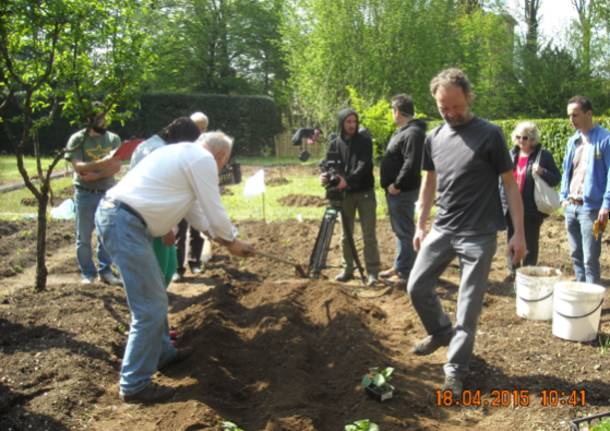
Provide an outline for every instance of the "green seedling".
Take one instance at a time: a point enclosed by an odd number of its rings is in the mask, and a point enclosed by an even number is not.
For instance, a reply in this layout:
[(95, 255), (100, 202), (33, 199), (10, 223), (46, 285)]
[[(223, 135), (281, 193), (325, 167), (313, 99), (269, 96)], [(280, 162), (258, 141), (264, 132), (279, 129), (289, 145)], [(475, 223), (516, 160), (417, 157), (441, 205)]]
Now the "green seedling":
[(373, 367), (369, 368), (369, 372), (363, 376), (362, 385), (365, 387), (372, 385), (379, 387), (381, 387), (386, 384), (389, 384), (391, 378), (395, 368), (389, 367), (380, 370), (379, 367)]
[(221, 423), (222, 431), (244, 431), (242, 428), (238, 427), (235, 423), (228, 421), (224, 421)]
[(599, 350), (601, 355), (604, 355), (610, 352), (610, 336), (599, 335)]
[(601, 422), (597, 424), (590, 428), (591, 431), (610, 431), (610, 419), (606, 419)]
[(363, 376), (361, 384), (369, 395), (379, 401), (383, 401), (392, 398), (395, 388), (389, 382), (395, 369), (391, 367), (387, 367), (380, 370), (377, 366), (369, 369), (368, 373)]
[(115, 329), (118, 333), (122, 335), (126, 333), (129, 329), (125, 324), (121, 323), (119, 323), (115, 328)]
[(368, 419), (363, 419), (355, 421), (351, 424), (345, 425), (344, 431), (381, 431), (378, 425), (372, 422)]

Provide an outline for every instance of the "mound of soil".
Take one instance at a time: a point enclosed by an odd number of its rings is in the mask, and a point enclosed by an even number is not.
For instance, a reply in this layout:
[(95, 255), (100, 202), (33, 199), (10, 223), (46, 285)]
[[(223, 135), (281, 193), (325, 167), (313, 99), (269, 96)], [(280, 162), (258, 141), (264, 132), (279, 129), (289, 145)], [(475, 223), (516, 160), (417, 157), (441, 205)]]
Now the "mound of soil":
[(272, 177), (265, 181), (266, 185), (269, 186), (278, 186), (285, 185), (290, 183), (290, 180), (284, 177)]
[[(220, 420), (231, 420), (246, 430), (335, 431), (358, 419), (369, 418), (386, 431), (411, 430), (549, 430), (566, 429), (572, 418), (610, 411), (610, 353), (602, 354), (598, 343), (572, 343), (551, 336), (551, 322), (535, 322), (516, 317), (513, 284), (506, 281), (504, 237), (500, 237), (478, 330), (474, 356), (466, 388), (490, 401), (494, 390), (527, 391), (529, 404), (513, 407), (511, 403), (474, 407), (438, 407), (436, 391), (443, 381), (442, 365), (446, 359), (445, 347), (427, 357), (414, 356), (408, 349), (426, 334), (404, 291), (393, 289), (365, 289), (356, 281), (342, 285), (327, 280), (338, 272), (328, 268), (318, 280), (296, 278), (292, 267), (261, 257), (238, 259), (218, 248), (203, 272), (169, 288), (170, 324), (179, 330), (178, 345), (195, 347), (194, 355), (154, 379), (177, 389), (177, 394), (166, 403), (148, 406), (125, 405), (118, 400), (118, 372), (130, 317), (122, 289), (103, 285), (80, 286), (75, 272), (73, 243), (55, 251), (49, 258), (50, 275), (47, 292), (32, 293), (33, 271), (0, 279), (0, 429), (99, 430), (219, 430)], [(238, 224), (242, 237), (264, 251), (306, 263), (317, 235), (317, 222), (249, 223)], [(562, 219), (552, 218), (543, 224), (540, 264), (561, 268), (569, 278), (571, 270)], [(367, 397), (359, 384), (362, 376), (372, 366), (394, 366), (397, 397), (381, 404)], [(570, 391), (574, 389), (586, 389), (586, 405), (542, 407), (540, 393), (544, 390)], [(444, 307), (454, 316), (460, 265), (455, 261), (443, 275), (438, 290)], [(387, 220), (380, 220), (377, 233), (383, 263), (392, 263), (394, 240)], [(337, 226), (329, 252), (328, 264), (338, 266), (340, 262), (339, 230)], [(602, 312), (601, 335), (610, 337), (610, 291)], [(2, 223), (1, 250), (20, 229)], [(603, 244), (602, 274), (609, 274), (608, 243)], [(356, 230), (356, 246), (361, 250), (360, 232)]]
[(327, 205), (328, 201), (322, 197), (309, 195), (304, 195), (290, 194), (278, 199), (278, 202), (285, 206), (308, 207), (323, 207)]
[[(6, 277), (15, 275), (22, 272), (26, 268), (36, 263), (36, 224), (32, 221), (0, 221), (0, 266), (0, 277)], [(75, 240), (75, 230), (73, 221), (65, 221), (51, 220), (48, 222), (47, 239), (47, 256), (51, 255), (56, 250), (69, 244), (73, 244)]]
[[(56, 206), (62, 203), (64, 200), (73, 198), (74, 192), (72, 185), (64, 188), (53, 194), (52, 198), (50, 200), (50, 206)], [(22, 198), (20, 202), (22, 206), (28, 206), (37, 207), (38, 203), (35, 197), (31, 196), (31, 197)]]

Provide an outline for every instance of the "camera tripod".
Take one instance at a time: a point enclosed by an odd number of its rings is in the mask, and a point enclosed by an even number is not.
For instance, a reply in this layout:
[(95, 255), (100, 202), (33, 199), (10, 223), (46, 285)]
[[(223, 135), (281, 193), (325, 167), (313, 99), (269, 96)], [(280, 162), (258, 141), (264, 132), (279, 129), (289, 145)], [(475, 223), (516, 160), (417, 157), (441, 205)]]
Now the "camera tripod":
[(362, 282), (366, 285), (366, 280), (363, 267), (359, 259), (352, 233), (347, 225), (344, 221), (345, 219), (341, 203), (342, 202), (330, 200), (330, 205), (325, 210), (320, 227), (312, 253), (310, 257), (309, 266), (309, 271), (312, 278), (319, 278), (322, 269), (327, 268), (326, 261), (328, 254), (334, 229), (338, 213), (342, 218), (342, 226), (355, 263), (359, 271)]

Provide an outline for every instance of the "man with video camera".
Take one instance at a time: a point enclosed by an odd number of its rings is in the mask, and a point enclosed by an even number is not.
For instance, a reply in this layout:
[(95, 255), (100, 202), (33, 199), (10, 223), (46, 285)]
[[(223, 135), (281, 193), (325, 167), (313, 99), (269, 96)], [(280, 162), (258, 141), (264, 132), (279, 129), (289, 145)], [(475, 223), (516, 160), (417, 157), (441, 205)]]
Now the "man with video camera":
[(353, 235), (356, 210), (358, 212), (363, 236), (365, 265), (368, 276), (367, 281), (367, 286), (373, 286), (377, 283), (380, 266), (380, 261), (376, 235), (376, 200), (374, 190), (374, 185), (372, 151), (372, 141), (367, 134), (359, 131), (359, 120), (358, 115), (353, 109), (347, 108), (338, 112), (338, 133), (331, 139), (325, 159), (321, 162), (322, 172), (320, 178), (321, 184), (327, 188), (327, 197), (334, 203), (340, 201), (343, 228), (342, 233), (343, 271), (334, 278), (338, 281), (345, 282), (353, 279), (354, 265), (354, 257), (351, 251), (349, 235)]

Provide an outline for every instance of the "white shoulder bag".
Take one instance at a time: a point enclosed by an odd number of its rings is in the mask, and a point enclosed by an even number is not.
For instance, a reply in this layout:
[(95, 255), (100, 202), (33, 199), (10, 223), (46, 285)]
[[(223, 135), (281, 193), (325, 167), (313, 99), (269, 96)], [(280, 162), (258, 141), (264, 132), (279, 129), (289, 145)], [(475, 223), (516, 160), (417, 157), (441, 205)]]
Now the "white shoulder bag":
[(534, 198), (537, 209), (544, 214), (550, 215), (561, 206), (559, 195), (555, 189), (548, 185), (546, 181), (536, 172), (536, 167), (539, 166), (540, 158), (543, 149), (540, 149), (532, 170), (532, 174), (534, 181)]

